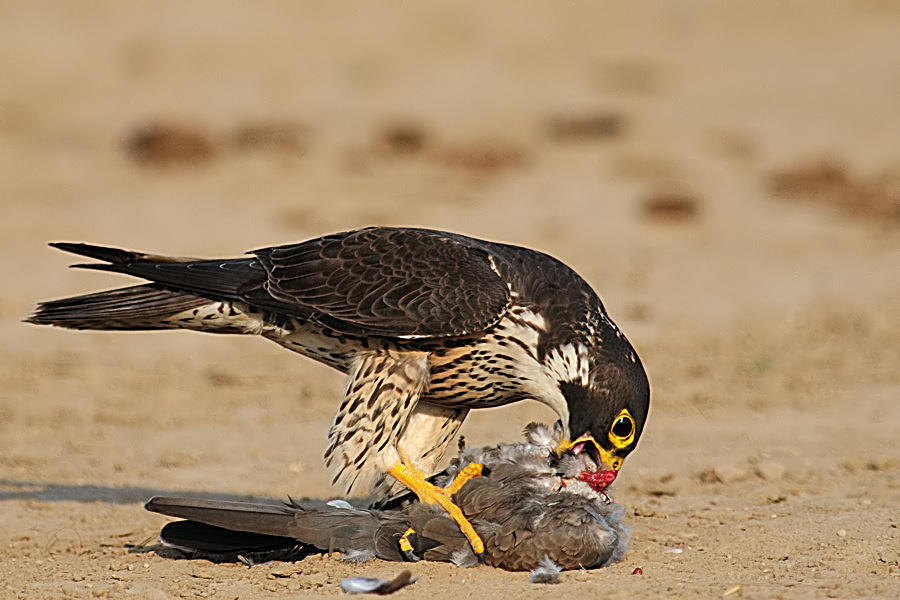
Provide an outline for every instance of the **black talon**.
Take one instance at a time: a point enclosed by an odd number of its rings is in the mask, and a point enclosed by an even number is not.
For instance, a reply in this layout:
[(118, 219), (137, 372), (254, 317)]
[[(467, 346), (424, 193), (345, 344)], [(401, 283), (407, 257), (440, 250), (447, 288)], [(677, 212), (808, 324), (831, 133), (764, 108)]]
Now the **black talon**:
[(485, 564), (486, 560), (486, 557), (484, 552), (476, 552), (475, 554), (478, 564)]
[(412, 549), (409, 550), (402, 550), (403, 555), (408, 562), (418, 562), (422, 559), (416, 555)]

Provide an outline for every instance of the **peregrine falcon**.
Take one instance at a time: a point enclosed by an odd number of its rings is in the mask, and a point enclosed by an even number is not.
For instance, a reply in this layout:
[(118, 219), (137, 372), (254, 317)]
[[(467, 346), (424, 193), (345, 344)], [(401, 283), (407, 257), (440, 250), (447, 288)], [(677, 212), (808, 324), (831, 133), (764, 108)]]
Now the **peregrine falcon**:
[[(453, 462), (438, 483), (449, 482), (466, 464), (483, 464), (486, 475), (468, 481), (452, 498), (485, 541), (485, 563), (509, 570), (535, 569), (546, 557), (563, 569), (592, 568), (620, 560), (626, 551), (630, 535), (622, 520), (625, 508), (611, 502), (604, 492), (585, 482), (592, 466), (587, 454), (555, 453), (556, 439), (544, 425), (530, 424), (526, 429), (526, 442), (466, 450)], [(155, 497), (146, 503), (147, 510), (188, 520), (168, 523), (159, 536), (164, 544), (201, 556), (281, 558), (335, 550), (356, 559), (373, 558), (395, 561), (426, 559), (472, 566), (478, 561), (456, 524), (432, 504), (414, 503), (375, 510), (358, 508), (345, 501), (293, 501), (280, 505), (181, 498)]]
[(446, 490), (427, 481), (470, 409), (500, 406), (526, 399), (538, 400), (554, 410), (561, 420), (560, 450), (585, 451), (593, 458), (597, 486), (612, 480), (640, 438), (649, 409), (650, 387), (642, 363), (591, 287), (569, 267), (542, 252), (441, 231), (412, 228), (373, 227), (328, 235), (299, 243), (253, 250), (247, 257), (215, 260), (168, 257), (79, 243), (52, 243), (56, 248), (103, 261), (74, 266), (138, 276), (149, 283), (41, 303), (28, 321), (76, 329), (128, 330), (185, 329), (207, 332), (260, 335), (348, 374), (346, 392), (330, 428), (324, 458), (332, 483), (347, 495), (388, 495), (402, 484), (424, 501), (439, 504), (457, 521), (478, 555), (484, 544), (451, 498), (451, 491), (479, 472), (469, 469)]

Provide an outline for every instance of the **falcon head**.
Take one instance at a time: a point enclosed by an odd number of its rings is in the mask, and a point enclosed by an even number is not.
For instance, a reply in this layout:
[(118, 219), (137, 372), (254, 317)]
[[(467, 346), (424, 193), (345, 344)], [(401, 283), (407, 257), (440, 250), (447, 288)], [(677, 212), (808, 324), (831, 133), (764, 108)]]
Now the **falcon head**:
[(648, 380), (644, 369), (636, 355), (629, 353), (625, 361), (612, 362), (606, 356), (587, 380), (560, 382), (559, 386), (568, 408), (568, 423), (562, 423), (561, 439), (556, 449), (558, 454), (570, 453), (581, 458), (586, 467), (579, 477), (597, 491), (602, 491), (613, 482), (626, 457), (633, 451), (641, 435), (649, 408), (650, 392)]

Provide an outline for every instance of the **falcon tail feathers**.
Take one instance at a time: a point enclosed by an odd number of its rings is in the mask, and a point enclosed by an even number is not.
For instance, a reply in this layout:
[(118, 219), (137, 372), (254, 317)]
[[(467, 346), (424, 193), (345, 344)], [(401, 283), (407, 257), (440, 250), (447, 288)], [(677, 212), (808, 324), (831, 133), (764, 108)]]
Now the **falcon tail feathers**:
[(25, 320), (32, 324), (52, 325), (73, 329), (116, 330), (147, 330), (176, 328), (180, 326), (171, 318), (185, 312), (209, 304), (210, 300), (190, 293), (168, 290), (155, 284), (133, 286), (39, 303), (34, 313)]
[(209, 260), (193, 258), (157, 255), (83, 243), (63, 242), (52, 242), (50, 246), (67, 252), (100, 260), (105, 262), (75, 264), (71, 267), (121, 273), (145, 279), (172, 290), (195, 293), (213, 300), (241, 300), (241, 291), (247, 291), (266, 279), (265, 271), (255, 258), (219, 259)]
[(100, 260), (115, 264), (122, 264), (138, 260), (147, 255), (141, 253), (115, 248), (82, 243), (64, 242), (50, 242), (50, 246), (70, 253)]

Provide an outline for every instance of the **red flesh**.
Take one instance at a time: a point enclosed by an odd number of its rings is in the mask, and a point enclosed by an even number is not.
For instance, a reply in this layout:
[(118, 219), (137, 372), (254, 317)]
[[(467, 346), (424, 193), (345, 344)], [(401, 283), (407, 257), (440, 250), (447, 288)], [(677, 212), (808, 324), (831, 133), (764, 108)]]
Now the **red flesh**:
[(605, 471), (582, 471), (578, 477), (578, 479), (585, 482), (594, 490), (598, 492), (604, 491), (617, 477), (617, 471), (613, 470), (607, 470)]

